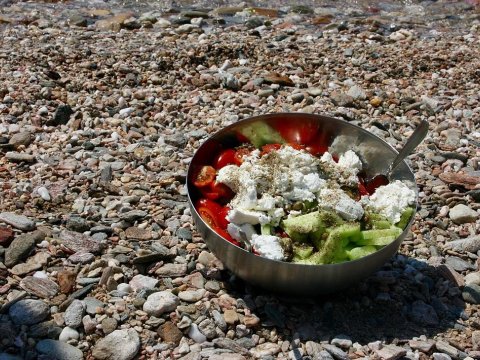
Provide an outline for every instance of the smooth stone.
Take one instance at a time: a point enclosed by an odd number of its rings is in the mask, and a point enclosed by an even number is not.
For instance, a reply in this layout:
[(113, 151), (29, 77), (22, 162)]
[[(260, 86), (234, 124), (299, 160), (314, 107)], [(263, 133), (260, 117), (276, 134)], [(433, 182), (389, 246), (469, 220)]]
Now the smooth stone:
[(33, 232), (19, 235), (15, 238), (5, 252), (5, 260), (4, 262), (7, 267), (11, 267), (28, 256), (35, 246), (35, 244), (41, 241), (45, 238), (45, 234), (40, 231), (35, 231)]
[(15, 324), (22, 325), (32, 325), (38, 323), (42, 321), (49, 316), (50, 312), (50, 308), (44, 301), (31, 299), (24, 299), (17, 302), (10, 307), (9, 312), (10, 317)]
[(60, 233), (59, 238), (62, 244), (69, 249), (74, 252), (89, 252), (94, 254), (98, 253), (102, 250), (102, 246), (100, 242), (96, 240), (89, 236), (73, 231), (65, 230)]
[(0, 353), (0, 360), (23, 360), (23, 357), (18, 356), (6, 353)]
[(155, 271), (155, 274), (161, 277), (181, 277), (186, 275), (187, 271), (187, 264), (179, 264), (167, 263)]
[(42, 268), (48, 261), (50, 257), (50, 254), (46, 252), (39, 252), (27, 259), (26, 263), (20, 263), (14, 266), (10, 271), (15, 275), (20, 276)]
[(5, 154), (5, 157), (9, 160), (13, 162), (18, 162), (33, 163), (37, 160), (36, 159), (35, 155), (31, 155), (31, 154), (10, 151)]
[(135, 330), (130, 328), (131, 329), (116, 330), (99, 340), (93, 348), (92, 355), (95, 359), (108, 360), (130, 360), (134, 358), (140, 349), (140, 338), (138, 334)]
[(480, 304), (480, 285), (474, 284), (468, 284), (470, 285), (466, 285), (463, 289), (462, 296), (464, 300), (468, 303), (475, 304)]
[(347, 335), (345, 335), (341, 334), (336, 336), (331, 340), (331, 344), (337, 346), (341, 348), (347, 349), (351, 347), (353, 342), (352, 341)]
[(85, 313), (85, 309), (86, 307), (83, 301), (76, 299), (72, 301), (72, 302), (65, 311), (64, 316), (64, 320), (66, 325), (70, 327), (75, 328), (79, 327), (82, 323), (82, 319)]
[(102, 329), (105, 335), (107, 335), (111, 333), (117, 329), (118, 323), (116, 319), (112, 318), (105, 318), (101, 323)]
[(138, 220), (141, 220), (145, 218), (149, 214), (145, 211), (141, 210), (132, 210), (124, 213), (120, 213), (119, 216), (121, 220), (132, 223)]
[(14, 213), (8, 212), (4, 212), (0, 213), (0, 221), (12, 226), (13, 227), (23, 231), (31, 231), (35, 229), (36, 225), (34, 221), (23, 215), (19, 215)]
[(456, 359), (458, 356), (460, 352), (458, 349), (451, 345), (447, 342), (442, 340), (438, 340), (435, 345), (436, 349), (437, 350), (442, 353), (446, 354)]
[(159, 291), (161, 292), (156, 292), (148, 296), (147, 299), (143, 305), (143, 310), (149, 314), (157, 317), (166, 312), (174, 311), (179, 304), (180, 300), (177, 296), (172, 293), (168, 291)]
[(82, 233), (89, 230), (90, 226), (86, 220), (81, 217), (77, 216), (70, 216), (67, 221), (66, 226), (67, 229), (76, 232)]
[(348, 354), (336, 346), (335, 345), (327, 344), (322, 344), (323, 348), (331, 354), (335, 359), (342, 360), (349, 360), (349, 358)]
[(457, 224), (461, 224), (473, 222), (478, 218), (478, 213), (469, 207), (463, 204), (459, 204), (451, 208), (449, 212), (449, 216), (452, 221)]
[(9, 141), (9, 145), (16, 149), (20, 146), (22, 145), (26, 147), (31, 143), (32, 139), (32, 134), (29, 132), (24, 131), (24, 132), (17, 133), (12, 135)]
[(435, 310), (431, 305), (427, 304), (421, 300), (416, 300), (418, 301), (413, 302), (411, 308), (410, 315), (413, 321), (426, 325), (434, 326), (439, 324), (439, 319), (437, 314)]
[(43, 200), (48, 201), (52, 200), (49, 192), (46, 187), (42, 187), (44, 186), (37, 188), (37, 192)]
[(67, 326), (62, 331), (59, 336), (59, 341), (66, 342), (73, 339), (76, 340), (78, 340), (80, 336), (80, 335), (77, 330), (74, 329)]
[(28, 276), (22, 279), (19, 286), (29, 293), (33, 294), (41, 298), (50, 298), (58, 294), (59, 289), (58, 285), (53, 281), (47, 278), (47, 279), (30, 276)]
[(12, 229), (8, 227), (0, 226), (0, 246), (7, 247), (9, 247), (8, 246), (14, 238), (14, 233)]
[(45, 339), (38, 342), (36, 346), (36, 350), (40, 353), (46, 356), (51, 359), (64, 360), (83, 360), (84, 358), (83, 354), (81, 350), (73, 346), (63, 342), (57, 340)]
[(460, 272), (468, 270), (475, 270), (476, 268), (475, 266), (467, 261), (455, 256), (448, 256), (445, 261), (446, 265), (450, 266), (455, 270)]
[(57, 325), (53, 319), (48, 321), (44, 321), (37, 324), (32, 325), (29, 329), (29, 336), (35, 338), (44, 338), (57, 339), (62, 331), (62, 328)]
[(250, 352), (255, 358), (259, 358), (276, 355), (277, 354), (281, 351), (281, 346), (275, 343), (270, 343), (266, 342), (258, 345), (250, 350)]
[(480, 235), (477, 235), (463, 239), (455, 240), (448, 242), (445, 244), (445, 248), (453, 250), (457, 252), (466, 252), (477, 253), (480, 249)]
[(199, 289), (195, 290), (188, 290), (179, 292), (178, 297), (182, 300), (188, 302), (194, 302), (198, 301), (202, 299), (206, 292), (206, 290), (204, 289)]
[(354, 99), (364, 100), (366, 99), (366, 95), (365, 92), (360, 86), (354, 85), (348, 90), (347, 95), (353, 98)]
[(215, 322), (208, 318), (199, 323), (198, 325), (198, 329), (210, 340), (217, 336), (217, 333), (215, 327)]
[(65, 269), (66, 270), (60, 270), (57, 275), (57, 280), (59, 287), (61, 293), (66, 294), (70, 293), (75, 287), (76, 274), (74, 271)]
[(407, 354), (407, 350), (401, 347), (391, 344), (386, 344), (388, 345), (384, 345), (381, 349), (376, 350), (375, 352), (378, 356), (380, 359), (389, 360), (395, 360), (400, 358)]
[(151, 277), (139, 274), (135, 276), (130, 280), (129, 284), (132, 290), (137, 292), (142, 289), (146, 288), (147, 289), (151, 289), (155, 288), (159, 281), (160, 280)]
[(86, 264), (91, 262), (95, 259), (95, 255), (89, 252), (80, 251), (73, 254), (74, 255), (69, 256), (68, 260), (74, 264), (80, 263), (81, 264)]
[(119, 291), (127, 294), (131, 292), (132, 291), (132, 287), (128, 284), (124, 283), (120, 283), (119, 285), (118, 283), (117, 290)]
[(476, 285), (480, 285), (480, 272), (475, 272), (467, 274), (464, 278), (466, 286), (467, 285), (476, 284)]
[(433, 353), (432, 356), (434, 360), (452, 360), (452, 359), (449, 355), (442, 353)]
[(152, 236), (152, 231), (148, 229), (144, 229), (136, 227), (130, 227), (125, 230), (125, 234), (127, 238), (127, 239), (146, 240), (151, 240), (153, 235)]
[(202, 334), (198, 328), (197, 324), (193, 323), (192, 323), (188, 332), (188, 336), (197, 343), (202, 343), (206, 341), (207, 339), (207, 337), (203, 334)]
[(409, 340), (409, 346), (413, 349), (418, 350), (425, 353), (429, 353), (435, 344), (436, 343), (432, 340), (427, 341), (417, 340)]
[(180, 342), (183, 336), (183, 334), (175, 324), (170, 321), (167, 321), (158, 328), (157, 332), (160, 337), (164, 342), (169, 343), (174, 343), (172, 344), (178, 345)]

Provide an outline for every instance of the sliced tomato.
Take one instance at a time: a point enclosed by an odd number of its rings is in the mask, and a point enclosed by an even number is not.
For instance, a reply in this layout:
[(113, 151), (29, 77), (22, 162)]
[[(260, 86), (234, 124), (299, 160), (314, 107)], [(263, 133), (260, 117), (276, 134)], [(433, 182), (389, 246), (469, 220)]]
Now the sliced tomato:
[(220, 152), (214, 161), (213, 165), (214, 165), (215, 169), (220, 169), (230, 164), (235, 164), (235, 150), (231, 149), (227, 149)]
[(214, 181), (207, 187), (201, 189), (202, 193), (207, 199), (214, 200), (218, 200), (222, 203), (226, 203), (232, 199), (235, 195), (233, 191), (225, 184)]
[(213, 230), (219, 235), (229, 242), (237, 246), (240, 246), (240, 243), (232, 237), (231, 236), (226, 230), (217, 227)]
[(359, 182), (358, 187), (358, 191), (360, 195), (360, 196), (369, 195), (369, 193), (366, 188), (364, 184)]
[(271, 152), (275, 150), (276, 150), (280, 149), (282, 145), (280, 144), (276, 144), (277, 143), (273, 144), (267, 144), (263, 146), (262, 145), (261, 152), (261, 156), (262, 156)]
[(220, 205), (216, 202), (210, 199), (202, 198), (196, 204), (196, 209), (199, 214), (202, 218), (209, 226), (213, 228), (217, 227), (222, 229), (226, 229), (228, 222), (226, 218), (229, 209)]
[(288, 143), (308, 144), (314, 140), (318, 135), (319, 128), (319, 124), (315, 122), (304, 122), (284, 121), (280, 121), (275, 124), (275, 128), (280, 134), (284, 140)]
[(193, 182), (193, 184), (197, 187), (205, 187), (211, 185), (215, 179), (216, 175), (216, 171), (212, 166), (206, 165), (200, 169)]
[(377, 175), (372, 179), (365, 185), (366, 189), (370, 195), (374, 193), (378, 187), (385, 185), (387, 185), (389, 182), (387, 177), (383, 175)]
[(240, 165), (243, 163), (243, 157), (249, 155), (251, 152), (251, 150), (245, 147), (244, 147), (237, 149), (235, 152), (234, 158), (235, 164)]

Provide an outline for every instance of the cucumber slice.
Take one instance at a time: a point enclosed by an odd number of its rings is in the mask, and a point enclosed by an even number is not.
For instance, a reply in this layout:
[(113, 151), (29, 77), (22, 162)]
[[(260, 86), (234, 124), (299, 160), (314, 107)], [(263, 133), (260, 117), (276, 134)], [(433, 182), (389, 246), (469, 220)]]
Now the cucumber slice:
[(293, 245), (293, 261), (296, 262), (294, 261), (304, 260), (308, 258), (312, 255), (314, 248), (310, 246), (304, 245)]
[(272, 235), (272, 226), (269, 224), (262, 224), (260, 228), (261, 235)]
[(387, 220), (376, 220), (371, 222), (373, 230), (374, 229), (388, 229), (393, 225)]
[(399, 228), (393, 226), (388, 229), (372, 230), (366, 230), (361, 232), (361, 239), (354, 241), (359, 245), (364, 245), (383, 246), (387, 245), (393, 241), (401, 234), (402, 230)]
[(412, 207), (408, 207), (402, 214), (399, 222), (396, 224), (394, 225), (401, 229), (404, 229), (407, 225), (414, 213), (414, 208)]
[(285, 143), (285, 141), (278, 132), (271, 127), (265, 123), (261, 122), (256, 122), (243, 127), (239, 132), (246, 137), (255, 147), (259, 148), (264, 145), (272, 143), (277, 143), (281, 144)]
[(361, 247), (356, 247), (347, 252), (348, 256), (350, 260), (355, 260), (360, 258), (371, 254), (377, 251), (377, 248), (373, 246), (363, 246)]
[(322, 264), (336, 263), (344, 261), (348, 259), (348, 255), (346, 249), (349, 243), (357, 240), (361, 238), (360, 225), (358, 224), (343, 224), (333, 229), (321, 246), (321, 248), (318, 252), (318, 262)]

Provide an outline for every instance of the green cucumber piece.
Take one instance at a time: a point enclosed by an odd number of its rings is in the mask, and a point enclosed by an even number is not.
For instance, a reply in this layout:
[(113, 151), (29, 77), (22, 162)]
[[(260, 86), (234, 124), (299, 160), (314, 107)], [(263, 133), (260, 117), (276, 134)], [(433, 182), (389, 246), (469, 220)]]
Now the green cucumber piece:
[(240, 133), (246, 137), (257, 149), (267, 144), (276, 143), (282, 144), (286, 142), (285, 141), (278, 132), (271, 127), (267, 124), (263, 122), (254, 122), (256, 123), (249, 124), (245, 126), (240, 129)]
[(374, 229), (388, 229), (393, 225), (387, 220), (375, 220), (371, 222), (373, 230)]
[(329, 234), (327, 238), (321, 246), (321, 248), (318, 252), (318, 261), (323, 264), (336, 263), (344, 261), (348, 259), (348, 255), (346, 249), (350, 242), (358, 240), (361, 237), (360, 224), (351, 224), (347, 223), (336, 227)]
[(300, 245), (294, 244), (293, 247), (293, 259), (295, 263), (295, 261), (304, 260), (308, 258), (312, 255), (314, 248), (310, 246), (304, 245)]
[(394, 225), (401, 229), (404, 229), (407, 225), (414, 213), (414, 208), (412, 207), (408, 207), (402, 214), (400, 219), (398, 223), (397, 223)]
[(262, 224), (260, 228), (261, 235), (272, 235), (272, 226), (269, 224)]
[(377, 249), (375, 246), (367, 245), (369, 246), (355, 247), (347, 252), (348, 256), (350, 260), (355, 260), (371, 254), (377, 251)]
[(361, 232), (361, 238), (355, 241), (359, 245), (364, 245), (383, 246), (387, 245), (393, 241), (402, 233), (402, 229), (393, 226), (388, 229), (370, 230), (366, 230)]

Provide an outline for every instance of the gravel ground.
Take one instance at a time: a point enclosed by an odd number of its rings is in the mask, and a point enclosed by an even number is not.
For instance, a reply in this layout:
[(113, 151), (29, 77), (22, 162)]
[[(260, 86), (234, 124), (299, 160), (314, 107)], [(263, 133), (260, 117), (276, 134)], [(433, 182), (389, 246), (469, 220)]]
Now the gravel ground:
[[(430, 28), (416, 9), (400, 15), (371, 10), (369, 14), (338, 14), (330, 8), (288, 8), (283, 11), (259, 9), (255, 12), (224, 8), (209, 12), (157, 13), (116, 13), (103, 9), (32, 10), (6, 1), (0, 19), (0, 288), (0, 359), (307, 359), (480, 359), (480, 235), (480, 25), (478, 8), (461, 3), (463, 25), (450, 30), (447, 17), (439, 17), (436, 28)], [(322, 113), (339, 117), (368, 129), (398, 147), (423, 118), (431, 125), (426, 140), (409, 159), (418, 179), (420, 206), (411, 231), (397, 255), (367, 280), (337, 294), (309, 299), (275, 295), (252, 287), (235, 277), (210, 253), (196, 231), (186, 202), (185, 175), (191, 156), (205, 138), (226, 125), (252, 115), (285, 111)]]

